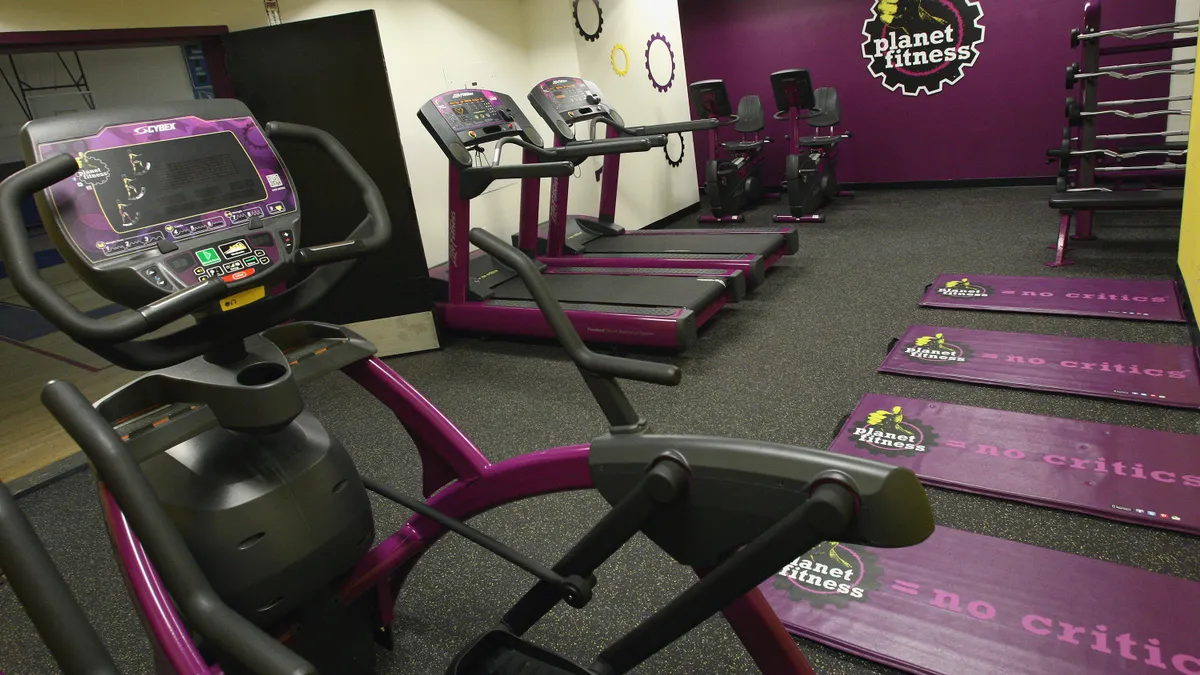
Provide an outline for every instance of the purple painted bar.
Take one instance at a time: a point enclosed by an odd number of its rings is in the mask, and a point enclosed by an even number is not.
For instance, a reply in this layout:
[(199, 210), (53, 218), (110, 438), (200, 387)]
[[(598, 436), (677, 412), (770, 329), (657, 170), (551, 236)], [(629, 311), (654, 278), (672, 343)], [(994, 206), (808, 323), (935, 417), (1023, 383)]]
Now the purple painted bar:
[(1177, 286), (1174, 281), (1149, 281), (1110, 279), (1076, 279), (1056, 277), (1025, 277), (953, 274), (942, 274), (931, 284), (920, 306), (1090, 316), (1155, 321), (1186, 322)]
[(1200, 388), (1196, 351), (1192, 347), (1076, 338), (1047, 335), (975, 330), (916, 325), (911, 327), (892, 349), (880, 368), (881, 372), (1082, 395), (1186, 408), (1200, 408)]
[[(603, 161), (601, 179), (601, 193), (598, 220), (603, 223), (615, 223), (615, 213), (619, 181), (621, 154), (609, 154), (604, 157)], [(620, 138), (620, 133), (610, 125), (606, 125), (606, 139)]]
[(144, 627), (151, 636), (151, 643), (178, 675), (210, 675), (210, 669), (198, 650), (154, 567), (113, 497), (101, 482), (98, 487), (102, 509), (122, 573)]
[(791, 633), (868, 659), (913, 673), (948, 675), (1088, 675), (1127, 674), (1200, 675), (1200, 583), (1005, 540), (939, 527), (927, 541), (910, 548), (882, 550), (827, 542), (793, 562), (759, 587)]
[(1194, 436), (882, 395), (868, 394), (863, 398), (831, 446), (832, 451), (910, 468), (930, 485), (1079, 512), (1120, 521), (1200, 535), (1200, 436)]

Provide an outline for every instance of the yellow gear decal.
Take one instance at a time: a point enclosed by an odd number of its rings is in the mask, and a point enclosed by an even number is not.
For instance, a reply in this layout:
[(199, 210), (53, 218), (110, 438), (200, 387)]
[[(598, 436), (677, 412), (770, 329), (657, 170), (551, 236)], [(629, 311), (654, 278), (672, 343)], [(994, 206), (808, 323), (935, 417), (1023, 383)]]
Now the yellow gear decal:
[[(619, 76), (624, 76), (628, 74), (630, 66), (630, 60), (629, 53), (623, 44), (616, 44), (611, 51), (610, 59), (614, 72)], [(617, 58), (618, 52), (624, 56), (624, 65), (619, 67), (617, 63)]]

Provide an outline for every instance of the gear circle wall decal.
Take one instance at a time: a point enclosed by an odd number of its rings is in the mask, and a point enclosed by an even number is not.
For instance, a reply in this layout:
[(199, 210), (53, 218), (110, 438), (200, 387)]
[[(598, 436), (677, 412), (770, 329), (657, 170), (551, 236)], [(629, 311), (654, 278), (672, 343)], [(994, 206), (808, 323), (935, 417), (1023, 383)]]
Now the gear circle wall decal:
[[(675, 78), (676, 70), (675, 54), (669, 42), (663, 34), (656, 33), (651, 36), (646, 45), (645, 58), (645, 65), (651, 85), (660, 92), (665, 93), (672, 87)], [(671, 70), (669, 78), (663, 83), (656, 77), (651, 66), (650, 55), (651, 49), (655, 42), (660, 42), (667, 48), (670, 58)]]
[(678, 133), (679, 142), (680, 146), (678, 158), (673, 158), (670, 153), (669, 144), (664, 145), (663, 149), (669, 164), (672, 168), (677, 168), (682, 165), (686, 154), (686, 143), (684, 135), (682, 133)]
[[(610, 62), (615, 73), (619, 76), (623, 77), (628, 74), (630, 67), (630, 57), (625, 45), (617, 43), (613, 48), (610, 55)], [(624, 65), (619, 67), (617, 63), (618, 54), (623, 55), (624, 61)]]
[[(590, 42), (596, 41), (599, 37), (603, 29), (603, 12), (600, 4), (600, 0), (573, 0), (572, 7), (573, 18), (576, 27), (581, 37)], [(594, 6), (596, 10), (598, 20), (594, 33), (589, 33), (582, 25), (580, 20), (579, 9), (581, 1), (590, 1)]]

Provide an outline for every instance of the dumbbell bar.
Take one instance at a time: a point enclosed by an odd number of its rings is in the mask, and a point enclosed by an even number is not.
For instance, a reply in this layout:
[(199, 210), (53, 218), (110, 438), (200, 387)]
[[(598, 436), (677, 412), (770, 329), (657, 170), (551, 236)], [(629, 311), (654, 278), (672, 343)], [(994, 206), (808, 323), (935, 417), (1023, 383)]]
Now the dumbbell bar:
[(1185, 21), (1123, 28), (1100, 31), (1085, 32), (1079, 29), (1073, 29), (1071, 33), (1071, 48), (1078, 48), (1082, 41), (1098, 40), (1104, 37), (1112, 37), (1120, 39), (1135, 40), (1155, 35), (1169, 33), (1196, 33), (1200, 22), (1196, 21)]
[[(1062, 176), (1070, 171), (1070, 162), (1072, 158), (1093, 157), (1102, 157), (1120, 160), (1133, 159), (1156, 156), (1173, 157), (1186, 157), (1189, 149), (1175, 147), (1151, 148), (1127, 151), (1123, 151), (1105, 148), (1084, 150), (1077, 150), (1072, 148), (1073, 139), (1068, 136), (1063, 139), (1060, 148), (1047, 152), (1052, 158), (1057, 157), (1059, 164), (1059, 172)], [(1119, 168), (1137, 169), (1142, 167), (1096, 167), (1096, 172), (1106, 169)], [(1054, 159), (1050, 159), (1047, 163), (1051, 163)]]
[(1075, 98), (1069, 97), (1066, 102), (1065, 111), (1066, 116), (1071, 126), (1080, 126), (1084, 117), (1096, 117), (1106, 115), (1111, 115), (1128, 119), (1144, 119), (1161, 116), (1190, 116), (1190, 110), (1169, 109), (1139, 112), (1132, 112), (1116, 109), (1083, 112)]
[(1137, 105), (1155, 103), (1165, 103), (1191, 101), (1193, 96), (1185, 96), (1163, 97), (1109, 101), (1101, 101), (1096, 103), (1096, 107), (1111, 107), (1123, 105)]
[[(1136, 80), (1151, 76), (1195, 74), (1195, 59), (1182, 59), (1146, 63), (1126, 64), (1102, 67), (1097, 72), (1081, 72), (1081, 67), (1079, 63), (1072, 63), (1066, 70), (1065, 84), (1067, 89), (1073, 89), (1078, 81), (1103, 77), (1125, 80)], [(1143, 68), (1159, 68), (1161, 69), (1132, 73), (1121, 72), (1127, 70), (1136, 70)], [(1190, 68), (1175, 68), (1167, 66), (1190, 66)]]

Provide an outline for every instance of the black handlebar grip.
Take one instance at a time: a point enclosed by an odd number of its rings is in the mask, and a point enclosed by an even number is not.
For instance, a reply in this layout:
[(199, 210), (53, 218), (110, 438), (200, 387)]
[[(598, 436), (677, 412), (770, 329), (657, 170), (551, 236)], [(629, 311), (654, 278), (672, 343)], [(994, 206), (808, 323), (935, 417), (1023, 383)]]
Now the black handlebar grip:
[(562, 346), (574, 363), (579, 367), (594, 373), (670, 386), (678, 384), (682, 376), (678, 366), (596, 354), (586, 346), (532, 261), (521, 251), (484, 230), (476, 228), (470, 231), (469, 238), (471, 242), (506, 266), (516, 271), (530, 292), (531, 296)]
[[(613, 154), (621, 154), (647, 151), (654, 147), (660, 147), (666, 143), (666, 136), (604, 139), (574, 142), (569, 145), (553, 149), (553, 156), (572, 159)], [(656, 143), (657, 139), (661, 139), (661, 143)]]
[(302, 264), (326, 264), (354, 258), (383, 247), (390, 240), (392, 225), (382, 194), (375, 182), (345, 147), (329, 133), (311, 126), (274, 121), (266, 123), (265, 130), (270, 139), (294, 140), (319, 146), (330, 156), (358, 187), (371, 220), (371, 228), (364, 237), (336, 245), (321, 247), (322, 253), (307, 253), (303, 250), (297, 253), (296, 260)]
[(37, 535), (6, 487), (0, 483), (0, 564), (14, 592), (59, 666), (66, 673), (87, 673), (91, 675), (117, 675), (119, 671)]
[(72, 384), (53, 380), (43, 390), (42, 401), (75, 442), (79, 444), (117, 501), (149, 555), (172, 597), (197, 632), (253, 672), (280, 675), (317, 675), (313, 666), (223, 603), (216, 594), (188, 549), (181, 535), (163, 509), (152, 486), (112, 428)]
[(521, 164), (503, 165), (488, 167), (475, 167), (463, 170), (463, 173), (475, 173), (486, 174), (495, 180), (512, 179), (539, 178), (569, 176), (574, 173), (574, 166), (571, 162), (562, 161), (558, 162), (543, 162), (531, 164)]

